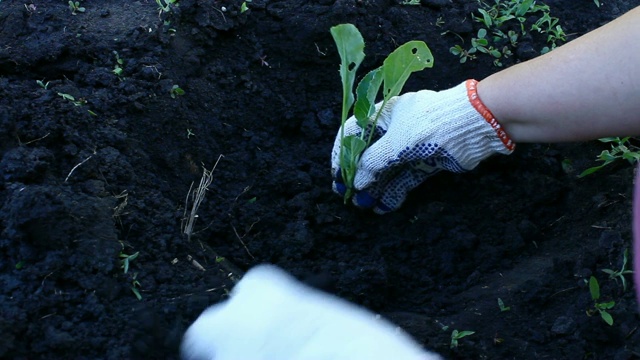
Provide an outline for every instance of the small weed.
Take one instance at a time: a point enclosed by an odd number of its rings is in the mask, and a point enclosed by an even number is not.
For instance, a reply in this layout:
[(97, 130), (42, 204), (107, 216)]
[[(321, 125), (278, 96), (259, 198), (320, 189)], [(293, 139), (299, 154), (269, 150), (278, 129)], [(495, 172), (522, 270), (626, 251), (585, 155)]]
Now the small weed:
[(599, 139), (602, 143), (611, 143), (611, 150), (605, 150), (597, 157), (596, 161), (603, 161), (603, 164), (598, 166), (592, 167), (585, 170), (578, 176), (580, 178), (591, 174), (599, 170), (613, 162), (619, 159), (627, 161), (632, 164), (640, 160), (640, 147), (635, 146), (630, 143), (631, 136), (622, 138), (618, 137), (607, 137)]
[(118, 78), (122, 79), (123, 69), (124, 62), (122, 58), (120, 58), (118, 53), (117, 51), (113, 51), (116, 61), (116, 63), (113, 70), (112, 71)]
[(172, 6), (178, 6), (178, 0), (156, 0), (156, 2), (158, 6), (159, 16), (160, 16), (164, 13), (172, 12), (171, 11)]
[(241, 4), (240, 13), (243, 13), (249, 10), (247, 3), (251, 3), (251, 0), (246, 0)]
[(72, 15), (77, 15), (78, 12), (83, 13), (84, 13), (86, 9), (84, 7), (80, 6), (80, 2), (78, 1), (70, 1), (72, 0), (68, 1), (69, 7), (72, 13)]
[(452, 47), (451, 46), (450, 51), (452, 54), (460, 57), (460, 63), (464, 63), (468, 60), (474, 60), (476, 57), (475, 53), (477, 52), (477, 48), (473, 48), (473, 47), (468, 50), (464, 49), (461, 45), (456, 45)]
[[(503, 53), (499, 50), (489, 45), (489, 41), (487, 38), (487, 29), (481, 28), (477, 33), (477, 37), (471, 38), (471, 49), (465, 50), (461, 45), (456, 45), (450, 49), (450, 52), (455, 55), (460, 57), (460, 63), (464, 63), (468, 60), (472, 60), (476, 58), (476, 53), (483, 53), (491, 55), (494, 59), (494, 64), (498, 66), (503, 66), (499, 59), (503, 56)], [(506, 47), (504, 48), (505, 54), (511, 55), (511, 51)]]
[(46, 90), (47, 90), (50, 82), (48, 80), (45, 84), (44, 80), (36, 80), (36, 83), (42, 88)]
[(175, 99), (176, 98), (185, 94), (185, 91), (177, 85), (173, 85), (171, 89), (170, 88), (170, 93), (171, 97)]
[(459, 344), (459, 340), (463, 338), (471, 335), (475, 333), (475, 331), (459, 331), (454, 329), (451, 334), (451, 338), (450, 347), (452, 349), (457, 348)]
[(594, 307), (587, 310), (587, 315), (591, 316), (597, 312), (606, 323), (611, 326), (614, 322), (612, 317), (607, 310), (612, 309), (615, 305), (615, 301), (612, 301), (603, 303), (599, 302), (600, 296), (600, 289), (599, 284), (597, 280), (594, 276), (591, 276), (588, 283), (591, 297), (594, 302)]
[(609, 269), (603, 269), (602, 271), (608, 274), (610, 279), (614, 279), (617, 283), (619, 277), (624, 291), (628, 290), (627, 289), (627, 284), (624, 275), (633, 273), (633, 271), (627, 269), (628, 255), (628, 249), (625, 249), (623, 256), (623, 262), (620, 270), (616, 271)]
[(511, 308), (506, 306), (501, 298), (498, 298), (497, 301), (498, 301), (498, 305), (500, 309), (501, 313), (502, 312), (510, 311), (511, 309)]
[[(524, 36), (533, 31), (547, 35), (547, 45), (541, 52), (547, 52), (554, 49), (562, 41), (566, 41), (566, 35), (559, 23), (559, 18), (551, 17), (549, 6), (542, 4), (537, 4), (535, 0), (493, 0), (493, 4), (488, 3), (478, 0), (479, 7), (478, 14), (472, 14), (472, 19), (483, 26), (478, 33), (477, 37), (472, 39), (472, 49), (465, 50), (460, 44), (449, 49), (451, 53), (460, 57), (460, 63), (475, 59), (477, 56), (468, 56), (478, 51), (492, 56), (494, 65), (498, 67), (504, 66), (500, 59), (512, 55), (512, 49), (516, 48), (519, 36)], [(538, 17), (534, 24), (528, 27), (526, 22), (533, 17)], [(506, 30), (510, 28), (517, 27), (520, 31)]]
[(62, 93), (58, 92), (57, 94), (62, 97), (62, 98), (71, 102), (76, 106), (81, 106), (86, 104), (87, 102), (85, 99), (81, 98), (77, 99), (71, 95), (70, 94)]
[(141, 285), (140, 283), (137, 279), (137, 273), (134, 273), (131, 278), (132, 279), (131, 286), (130, 288), (138, 300), (142, 300), (142, 296), (139, 290), (140, 287), (141, 289)]
[(138, 300), (142, 299), (139, 289), (141, 288), (141, 285), (137, 278), (138, 273), (128, 274), (131, 263), (133, 261), (139, 256), (139, 252), (135, 252), (135, 253), (131, 255), (124, 253), (125, 244), (121, 242), (121, 245), (123, 249), (119, 254), (120, 261), (120, 267), (125, 275), (128, 276), (131, 281), (130, 289), (134, 294)]
[(403, 0), (401, 4), (404, 5), (420, 5), (421, 1), (419, 0)]
[(129, 269), (130, 263), (134, 260), (139, 256), (139, 252), (129, 255), (122, 252), (120, 252), (119, 256), (121, 260), (120, 261), (120, 266), (123, 271), (124, 274), (127, 274)]

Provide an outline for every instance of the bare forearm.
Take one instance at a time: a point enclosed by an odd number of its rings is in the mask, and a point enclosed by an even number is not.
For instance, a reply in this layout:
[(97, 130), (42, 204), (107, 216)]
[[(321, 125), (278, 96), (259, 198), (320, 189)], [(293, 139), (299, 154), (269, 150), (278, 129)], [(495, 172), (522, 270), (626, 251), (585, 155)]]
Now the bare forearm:
[(637, 44), (637, 39), (640, 35), (640, 6), (614, 21), (535, 59), (516, 65), (492, 75), (478, 83), (478, 94), (483, 102), (492, 112), (515, 142), (554, 142), (588, 140), (608, 136), (640, 135), (640, 48)]

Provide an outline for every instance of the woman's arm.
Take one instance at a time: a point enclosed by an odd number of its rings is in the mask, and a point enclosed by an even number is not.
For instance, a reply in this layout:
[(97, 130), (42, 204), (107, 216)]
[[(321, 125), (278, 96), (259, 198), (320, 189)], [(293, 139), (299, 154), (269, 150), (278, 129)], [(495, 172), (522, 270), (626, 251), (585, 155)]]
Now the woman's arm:
[(479, 82), (478, 95), (515, 142), (555, 142), (589, 140), (607, 136), (640, 135), (640, 47), (637, 42), (640, 37), (640, 6), (619, 18), (544, 55), (496, 73)]

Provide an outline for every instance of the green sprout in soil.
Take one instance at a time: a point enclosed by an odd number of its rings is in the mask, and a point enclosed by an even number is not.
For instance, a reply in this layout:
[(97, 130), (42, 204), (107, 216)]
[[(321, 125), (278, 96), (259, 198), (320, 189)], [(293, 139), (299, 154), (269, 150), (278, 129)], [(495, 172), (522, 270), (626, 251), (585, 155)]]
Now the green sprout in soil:
[(176, 98), (185, 94), (185, 91), (177, 85), (173, 85), (170, 90), (170, 93), (171, 97), (175, 99)]
[(134, 260), (139, 256), (139, 252), (129, 255), (122, 252), (119, 254), (121, 267), (123, 270), (124, 274), (127, 274), (129, 269), (130, 263)]
[(451, 334), (451, 338), (450, 347), (452, 349), (457, 348), (459, 344), (459, 340), (463, 338), (474, 334), (476, 332), (474, 331), (459, 331), (454, 329)]
[(596, 313), (599, 313), (604, 322), (609, 325), (613, 325), (614, 320), (607, 310), (611, 310), (615, 305), (615, 301), (603, 302), (599, 302), (600, 296), (600, 289), (599, 284), (597, 280), (594, 276), (591, 276), (588, 283), (591, 296), (594, 303), (594, 307), (587, 310), (587, 315), (591, 316)]
[[(356, 169), (362, 153), (366, 150), (372, 141), (378, 119), (383, 108), (392, 97), (399, 95), (410, 74), (433, 66), (433, 57), (427, 45), (421, 41), (410, 41), (402, 45), (388, 55), (381, 66), (368, 73), (358, 84), (356, 91), (357, 98), (354, 98), (353, 89), (357, 70), (365, 57), (363, 37), (355, 26), (351, 24), (341, 24), (331, 28), (331, 33), (338, 49), (341, 61), (340, 70), (343, 97), (341, 119), (341, 131), (340, 135), (341, 143), (339, 158), (342, 178), (346, 187), (346, 191), (344, 195), (345, 203), (353, 194)], [(344, 126), (352, 106), (354, 116), (358, 125), (362, 130), (359, 135), (344, 135)], [(374, 103), (382, 86), (382, 104), (377, 110)]]
[(602, 151), (596, 160), (604, 162), (601, 165), (589, 168), (583, 171), (578, 177), (584, 177), (593, 173), (599, 170), (617, 160), (627, 160), (630, 164), (634, 164), (640, 160), (640, 148), (630, 143), (631, 137), (626, 137), (622, 138), (618, 137), (607, 137), (599, 139), (600, 142), (611, 144), (611, 149)]
[(137, 279), (137, 273), (134, 273), (132, 277), (132, 280), (130, 288), (138, 300), (142, 300), (142, 296), (139, 290), (140, 287), (141, 289), (141, 285), (140, 283)]
[(77, 15), (78, 12), (83, 13), (84, 13), (86, 9), (84, 7), (80, 6), (80, 2), (78, 1), (70, 1), (72, 0), (68, 1), (69, 9), (71, 10), (72, 14), (73, 15)]
[(243, 1), (242, 5), (241, 3), (240, 13), (243, 13), (249, 10), (247, 3), (251, 3), (251, 0), (245, 0), (247, 1)]
[[(141, 284), (137, 279), (137, 273), (129, 274), (129, 269), (132, 261), (133, 261), (139, 256), (139, 252), (135, 252), (134, 254), (127, 254), (122, 251), (119, 253), (120, 263), (120, 267), (123, 271), (123, 274), (127, 275), (130, 278), (131, 282), (130, 288), (131, 290), (138, 300), (142, 299), (139, 289), (141, 288)], [(121, 244), (124, 250), (125, 245), (122, 242)]]
[(57, 94), (62, 97), (62, 98), (71, 102), (72, 103), (76, 106), (81, 106), (86, 104), (87, 102), (84, 98), (77, 99), (73, 96), (69, 94), (65, 93), (58, 92)]
[(628, 274), (632, 274), (634, 271), (627, 269), (628, 255), (628, 249), (625, 249), (623, 256), (623, 262), (620, 270), (616, 271), (611, 269), (603, 269), (602, 271), (608, 274), (610, 279), (616, 280), (616, 282), (620, 279), (624, 292), (627, 290), (627, 285), (626, 280), (624, 275)]
[(118, 78), (122, 79), (123, 70), (123, 66), (124, 62), (122, 58), (120, 58), (118, 53), (117, 51), (113, 51), (116, 61), (116, 63), (113, 70), (112, 71)]
[(421, 3), (421, 1), (419, 0), (403, 0), (402, 5), (420, 5)]
[[(467, 49), (461, 45), (456, 45), (450, 48), (451, 53), (459, 57), (461, 63), (475, 59), (478, 52), (487, 54), (493, 57), (495, 66), (502, 67), (501, 59), (510, 57), (517, 45), (519, 36), (525, 36), (534, 31), (548, 36), (546, 40), (548, 45), (541, 50), (542, 54), (557, 47), (558, 43), (566, 41), (566, 35), (559, 24), (559, 18), (551, 17), (549, 5), (537, 4), (535, 0), (494, 0), (491, 4), (478, 0), (480, 7), (477, 14), (471, 15), (474, 21), (480, 23), (483, 27), (478, 31), (478, 36), (471, 39), (471, 47)], [(532, 25), (527, 25), (531, 19), (536, 20)], [(510, 30), (513, 28), (519, 29), (519, 31)]]
[(500, 309), (501, 313), (502, 312), (510, 311), (511, 309), (511, 308), (506, 306), (501, 298), (498, 298), (498, 305)]
[(163, 13), (167, 13), (171, 11), (172, 6), (178, 6), (178, 0), (156, 0), (156, 2), (158, 6), (159, 15), (160, 17)]
[(48, 80), (45, 84), (44, 80), (36, 80), (36, 83), (42, 88), (46, 90), (47, 90), (50, 83)]

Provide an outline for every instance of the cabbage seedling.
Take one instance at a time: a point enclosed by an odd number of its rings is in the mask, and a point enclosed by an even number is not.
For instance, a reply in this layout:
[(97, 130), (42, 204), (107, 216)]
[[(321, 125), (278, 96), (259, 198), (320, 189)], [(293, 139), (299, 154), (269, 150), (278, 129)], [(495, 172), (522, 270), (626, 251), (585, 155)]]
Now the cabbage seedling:
[[(382, 65), (366, 74), (358, 84), (354, 98), (353, 89), (357, 70), (365, 57), (364, 48), (365, 44), (361, 34), (353, 24), (341, 24), (331, 28), (330, 31), (338, 49), (341, 61), (340, 70), (343, 94), (340, 137), (341, 143), (339, 158), (342, 178), (346, 187), (344, 198), (345, 202), (353, 195), (355, 174), (361, 156), (371, 143), (378, 119), (383, 108), (392, 97), (399, 95), (404, 85), (412, 73), (433, 66), (433, 57), (430, 50), (423, 41), (410, 41), (400, 46), (387, 56)], [(363, 130), (357, 135), (344, 135), (344, 126), (352, 106), (357, 125)], [(382, 105), (376, 109), (375, 102), (382, 87)]]

